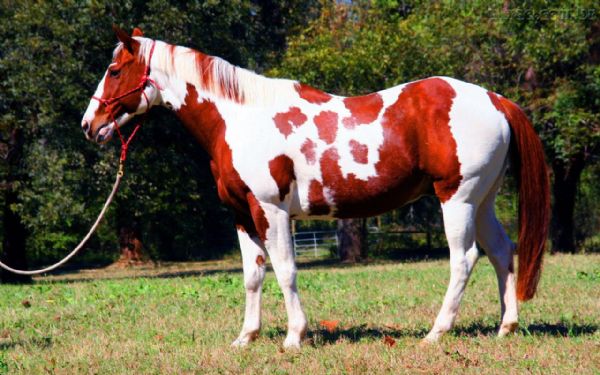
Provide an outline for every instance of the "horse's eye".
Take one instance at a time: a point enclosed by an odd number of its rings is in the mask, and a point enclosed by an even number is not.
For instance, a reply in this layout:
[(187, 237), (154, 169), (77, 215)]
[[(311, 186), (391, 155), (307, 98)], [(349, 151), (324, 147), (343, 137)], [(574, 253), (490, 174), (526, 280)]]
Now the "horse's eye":
[(120, 72), (120, 70), (109, 70), (109, 74), (111, 77), (115, 77), (119, 76)]

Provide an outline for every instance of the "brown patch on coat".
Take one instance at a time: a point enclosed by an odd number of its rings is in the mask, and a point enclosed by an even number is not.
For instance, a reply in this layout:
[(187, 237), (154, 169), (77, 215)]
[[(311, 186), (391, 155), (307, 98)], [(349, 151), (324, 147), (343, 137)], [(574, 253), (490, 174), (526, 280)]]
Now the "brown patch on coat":
[(359, 142), (355, 140), (350, 140), (349, 144), (351, 153), (355, 162), (362, 164), (367, 164), (368, 162), (368, 146)]
[(260, 204), (253, 193), (249, 192), (247, 195), (247, 201), (250, 208), (250, 213), (254, 223), (258, 236), (263, 242), (266, 241), (266, 232), (269, 227), (268, 221), (266, 218), (265, 213)]
[(312, 141), (313, 140), (307, 138), (305, 142), (303, 143), (301, 147), (301, 151), (305, 156), (306, 160), (309, 165), (314, 165), (316, 161), (316, 154), (315, 150), (316, 146), (316, 143)]
[(371, 123), (377, 119), (383, 106), (383, 100), (380, 94), (376, 93), (354, 97), (349, 97), (344, 99), (344, 103), (347, 109), (351, 112), (351, 116), (344, 118), (343, 123), (347, 128), (351, 129), (358, 125)]
[(334, 143), (337, 133), (338, 125), (338, 114), (334, 112), (330, 111), (323, 111), (314, 117), (314, 122), (317, 128), (319, 137), (328, 144)]
[(310, 181), (308, 197), (309, 205), (309, 210), (310, 214), (315, 215), (328, 215), (331, 211), (331, 209), (325, 198), (323, 190), (323, 185), (317, 180), (314, 179)]
[[(445, 81), (439, 78), (432, 78), (415, 82), (407, 85), (401, 93), (397, 101), (387, 109), (384, 115), (384, 123), (395, 123), (410, 126), (415, 142), (419, 168), (426, 172), (432, 179), (435, 192), (442, 203), (450, 199), (456, 191), (462, 179), (460, 172), (460, 163), (458, 159), (456, 142), (451, 132), (449, 124), (450, 119), (449, 115), (452, 105), (452, 101), (456, 94), (453, 88)], [(402, 132), (396, 131), (397, 136), (411, 136), (408, 134), (397, 134)]]
[(280, 155), (269, 161), (269, 167), (270, 173), (277, 185), (279, 190), (279, 197), (280, 201), (284, 201), (285, 198), (290, 191), (291, 185), (295, 179), (294, 168), (294, 164), (291, 158), (285, 155)]
[(300, 97), (301, 98), (312, 104), (322, 104), (327, 102), (331, 100), (332, 96), (322, 91), (305, 84), (297, 83), (294, 86)]
[(256, 258), (256, 264), (259, 266), (263, 266), (265, 264), (265, 260), (263, 256), (262, 255), (258, 255)]
[(287, 138), (293, 131), (293, 127), (299, 127), (307, 121), (307, 116), (301, 112), (300, 108), (296, 107), (290, 107), (287, 112), (277, 113), (273, 118), (275, 124), (281, 133)]

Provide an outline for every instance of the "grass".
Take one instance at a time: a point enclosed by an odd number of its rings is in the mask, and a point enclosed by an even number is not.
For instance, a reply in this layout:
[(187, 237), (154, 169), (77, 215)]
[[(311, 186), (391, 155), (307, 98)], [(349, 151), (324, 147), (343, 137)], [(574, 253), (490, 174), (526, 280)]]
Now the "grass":
[[(442, 300), (448, 277), (448, 260), (413, 263), (383, 263), (344, 267), (305, 263), (299, 274), (299, 287), (309, 322), (309, 334), (301, 351), (284, 351), (281, 347), (285, 335), (286, 319), (282, 296), (271, 271), (267, 276), (264, 289), (262, 334), (252, 346), (243, 350), (230, 349), (229, 345), (241, 329), (244, 295), (240, 263), (235, 261), (176, 264), (167, 264), (160, 268), (121, 271), (94, 270), (37, 279), (31, 286), (0, 285), (0, 373), (58, 373), (143, 374), (184, 373), (332, 374), (347, 373), (488, 373), (600, 374), (600, 255), (560, 255), (547, 258), (538, 297), (521, 307), (521, 327), (516, 335), (503, 339), (496, 338), (499, 310), (495, 275), (487, 259), (481, 259), (469, 283), (456, 326), (438, 345), (419, 347), (419, 342), (431, 326)], [(322, 320), (340, 321), (331, 333), (319, 324)]]

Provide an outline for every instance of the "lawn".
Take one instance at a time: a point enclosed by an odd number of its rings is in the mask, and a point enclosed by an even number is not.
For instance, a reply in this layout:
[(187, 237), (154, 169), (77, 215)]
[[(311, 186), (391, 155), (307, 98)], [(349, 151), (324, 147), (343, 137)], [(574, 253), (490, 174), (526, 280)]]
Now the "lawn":
[[(299, 274), (299, 289), (309, 321), (309, 335), (300, 351), (284, 351), (281, 346), (285, 335), (286, 319), (282, 296), (271, 271), (266, 277), (263, 301), (263, 331), (257, 341), (246, 349), (238, 350), (229, 347), (241, 327), (244, 296), (240, 263), (234, 260), (203, 263), (169, 264), (162, 268), (134, 270), (94, 270), (36, 279), (35, 284), (22, 286), (0, 285), (0, 373), (59, 373), (141, 374), (220, 373), (309, 374), (342, 373), (529, 373), (600, 374), (600, 255), (561, 255), (547, 257), (538, 297), (520, 308), (521, 327), (516, 335), (502, 339), (495, 338), (499, 313), (496, 279), (491, 266), (485, 257), (477, 265), (463, 301), (456, 328), (437, 345), (423, 347), (418, 344), (430, 327), (440, 306), (449, 274), (447, 260), (407, 263), (386, 262), (344, 267), (319, 263), (304, 263)], [(330, 321), (330, 330), (322, 326), (322, 321)]]

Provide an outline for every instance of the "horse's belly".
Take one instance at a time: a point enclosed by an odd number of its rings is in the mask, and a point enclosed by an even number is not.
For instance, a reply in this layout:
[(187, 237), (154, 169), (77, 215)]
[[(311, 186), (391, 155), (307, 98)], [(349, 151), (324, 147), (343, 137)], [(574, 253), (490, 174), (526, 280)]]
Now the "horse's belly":
[(323, 183), (313, 180), (307, 184), (299, 184), (297, 204), (292, 204), (291, 216), (295, 218), (342, 218), (365, 217), (378, 215), (402, 206), (417, 199), (421, 196), (431, 191), (431, 179), (426, 175), (419, 173), (410, 173), (412, 174), (397, 175), (392, 178), (378, 177), (362, 180), (350, 175), (342, 181), (332, 184)]

